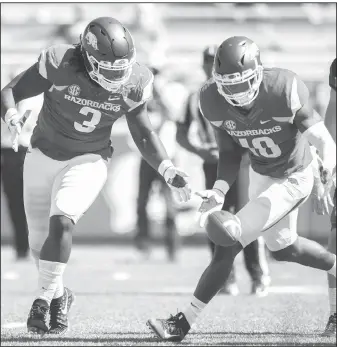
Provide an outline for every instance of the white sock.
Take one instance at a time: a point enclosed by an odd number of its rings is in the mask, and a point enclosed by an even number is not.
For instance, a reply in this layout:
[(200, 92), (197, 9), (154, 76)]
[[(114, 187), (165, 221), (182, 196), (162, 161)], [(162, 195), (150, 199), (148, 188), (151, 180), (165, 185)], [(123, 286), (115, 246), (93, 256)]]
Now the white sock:
[(38, 286), (39, 288), (37, 298), (42, 299), (47, 301), (50, 306), (51, 301), (54, 297), (54, 295), (60, 282), (59, 281), (62, 276), (67, 264), (64, 263), (54, 262), (43, 260), (40, 259), (39, 264), (39, 275)]
[(332, 315), (336, 313), (336, 288), (329, 288), (329, 295), (330, 311), (330, 315)]
[(191, 328), (198, 316), (206, 306), (207, 304), (204, 303), (195, 297), (193, 296), (191, 301), (187, 307), (182, 311), (186, 318)]
[(336, 254), (335, 256), (335, 261), (333, 267), (329, 270), (327, 272), (332, 275), (336, 278)]
[[(64, 278), (60, 277), (57, 285), (55, 293), (53, 299), (54, 299), (58, 298), (62, 296), (64, 292), (63, 279)], [(32, 255), (34, 259), (35, 264), (37, 268), (38, 271), (39, 269), (39, 252), (32, 250)]]
[(62, 295), (63, 297), (64, 292), (63, 277), (61, 276), (58, 280), (58, 281), (55, 293), (54, 294), (53, 299), (56, 299), (61, 297)]

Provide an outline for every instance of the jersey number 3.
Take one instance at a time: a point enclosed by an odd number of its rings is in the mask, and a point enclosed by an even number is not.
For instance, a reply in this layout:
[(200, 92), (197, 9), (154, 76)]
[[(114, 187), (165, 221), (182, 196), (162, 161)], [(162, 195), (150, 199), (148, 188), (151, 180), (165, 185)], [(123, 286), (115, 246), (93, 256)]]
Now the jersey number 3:
[(261, 156), (269, 158), (275, 158), (280, 156), (281, 154), (281, 150), (280, 148), (271, 138), (267, 137), (261, 137), (257, 138), (253, 138), (250, 146), (246, 138), (240, 138), (239, 141), (242, 147), (247, 148), (255, 155), (257, 156)]
[(74, 128), (78, 131), (85, 133), (89, 133), (93, 131), (96, 127), (96, 125), (100, 122), (101, 116), (101, 112), (95, 109), (85, 106), (80, 109), (79, 113), (83, 115), (87, 116), (91, 115), (91, 119), (87, 121), (88, 120), (83, 121), (82, 124), (78, 122), (74, 122)]

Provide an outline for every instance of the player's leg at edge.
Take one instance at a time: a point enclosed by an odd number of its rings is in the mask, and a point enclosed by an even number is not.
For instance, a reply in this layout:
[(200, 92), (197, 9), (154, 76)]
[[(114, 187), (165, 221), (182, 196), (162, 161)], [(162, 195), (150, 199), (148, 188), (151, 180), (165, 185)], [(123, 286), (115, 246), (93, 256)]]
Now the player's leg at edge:
[[(199, 315), (221, 288), (227, 279), (232, 265), (236, 256), (244, 247), (238, 241), (234, 244), (227, 247), (216, 245), (215, 254), (211, 262), (202, 275), (193, 296), (188, 305), (174, 316), (172, 316), (168, 319), (149, 319), (147, 322), (148, 327), (162, 340), (173, 341), (182, 341), (189, 331)], [(335, 278), (336, 276), (336, 256), (332, 253), (316, 242), (302, 237), (297, 237), (293, 243), (280, 250), (272, 252), (275, 260), (293, 262), (314, 268), (326, 271)], [(228, 239), (235, 235), (235, 231), (230, 231)], [(217, 214), (222, 212), (213, 212)]]
[[(330, 315), (324, 331), (322, 336), (332, 336), (336, 337), (336, 277), (332, 276), (333, 275), (328, 274), (329, 299), (330, 309)], [(331, 233), (329, 237), (328, 250), (336, 255), (336, 194), (334, 200), (334, 205), (333, 210), (331, 216)]]

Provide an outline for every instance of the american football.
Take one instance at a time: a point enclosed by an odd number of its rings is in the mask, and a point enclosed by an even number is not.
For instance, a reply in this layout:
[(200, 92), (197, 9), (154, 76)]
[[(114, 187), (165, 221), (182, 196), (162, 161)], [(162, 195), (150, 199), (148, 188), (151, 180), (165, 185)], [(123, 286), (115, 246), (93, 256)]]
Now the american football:
[(239, 219), (234, 215), (229, 212), (225, 211), (216, 211), (209, 216), (207, 220), (205, 225), (208, 237), (217, 245), (226, 247), (234, 245), (237, 241), (237, 239), (241, 232), (241, 228)]

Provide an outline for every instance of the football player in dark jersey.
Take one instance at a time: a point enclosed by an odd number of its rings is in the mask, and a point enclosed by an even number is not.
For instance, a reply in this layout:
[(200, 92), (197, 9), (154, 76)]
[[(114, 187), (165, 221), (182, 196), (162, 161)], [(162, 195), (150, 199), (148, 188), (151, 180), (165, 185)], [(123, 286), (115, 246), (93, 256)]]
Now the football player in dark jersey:
[[(263, 67), (257, 45), (247, 37), (231, 37), (220, 45), (215, 58), (213, 69), (213, 77), (203, 87), (200, 92), (200, 108), (203, 114), (213, 125), (219, 150), (219, 157), (217, 179), (212, 189), (198, 193), (204, 200), (200, 208), (201, 216), (201, 225), (206, 225), (206, 231), (216, 244), (215, 256), (201, 277), (193, 296), (185, 308), (169, 319), (150, 319), (147, 323), (157, 336), (164, 340), (181, 341), (187, 334), (200, 313), (221, 288), (227, 279), (236, 255), (245, 247), (260, 236), (264, 238), (267, 246), (276, 260), (293, 262), (326, 271), (336, 278), (336, 255), (328, 251), (318, 243), (299, 236), (296, 231), (298, 208), (310, 195), (314, 182), (314, 175), (319, 176), (319, 171), (314, 169), (317, 159), (313, 160), (310, 144), (318, 150), (322, 164), (320, 170), (324, 172), (324, 178), (320, 183), (329, 188), (332, 183), (332, 173), (336, 165), (336, 146), (322, 119), (310, 106), (308, 89), (299, 77), (289, 70)], [(221, 211), (227, 192), (234, 181), (239, 170), (242, 153), (248, 149), (251, 163), (249, 193), (250, 201), (234, 215), (226, 211)], [(329, 193), (322, 198), (328, 200)]]
[[(330, 67), (329, 84), (331, 88), (330, 93), (330, 97), (328, 107), (326, 113), (325, 120), (325, 124), (334, 140), (336, 142), (336, 60), (335, 58)], [(329, 296), (330, 310), (330, 316), (323, 335), (328, 336), (336, 336), (336, 278), (328, 273)], [(331, 231), (328, 246), (328, 250), (336, 254), (336, 192), (335, 190), (333, 201), (333, 209), (331, 215)]]
[[(177, 123), (177, 142), (185, 149), (197, 155), (203, 159), (203, 169), (206, 189), (211, 189), (216, 179), (218, 158), (218, 151), (214, 131), (210, 123), (203, 116), (199, 108), (199, 91), (193, 91), (190, 95), (188, 99), (185, 116), (183, 120)], [(264, 296), (268, 294), (268, 289), (270, 281), (268, 265), (265, 253), (265, 247), (263, 238), (259, 238), (244, 248), (244, 262), (252, 281), (251, 293), (260, 296)], [(239, 210), (241, 202), (239, 196), (239, 186), (242, 181), (237, 179), (233, 184), (228, 192), (222, 209), (234, 213)], [(212, 77), (212, 70), (214, 59), (217, 49), (217, 45), (212, 45), (205, 48), (203, 52), (203, 69), (207, 80)], [(234, 266), (225, 284), (219, 293), (228, 294), (235, 296), (239, 294), (239, 289), (236, 281), (235, 268)], [(215, 244), (209, 239), (209, 243), (213, 257), (215, 248)], [(245, 155), (244, 164), (246, 170), (249, 160)]]
[[(21, 100), (44, 93), (44, 100), (24, 163), (24, 200), (29, 232), (29, 243), (39, 271), (38, 293), (32, 305), (27, 322), (28, 332), (43, 334), (47, 332), (57, 334), (63, 334), (68, 329), (68, 313), (74, 298), (72, 292), (63, 286), (62, 277), (71, 252), (73, 230), (80, 217), (85, 213), (94, 201), (105, 183), (107, 176), (107, 167), (113, 151), (110, 144), (111, 128), (116, 120), (125, 115), (130, 132), (142, 155), (153, 168), (159, 172), (180, 200), (187, 201), (190, 197), (190, 189), (185, 178), (186, 174), (175, 167), (169, 158), (161, 141), (152, 127), (147, 114), (146, 105), (152, 94), (153, 76), (149, 69), (136, 61), (136, 51), (131, 34), (121, 23), (111, 17), (100, 17), (90, 22), (86, 27), (78, 45), (55, 45), (43, 50), (35, 64), (12, 80), (1, 92), (1, 115), (9, 127), (13, 135), (13, 148), (17, 150), (18, 137), (21, 129), (22, 117), (15, 106)], [(50, 311), (50, 320), (48, 328), (47, 316)]]

